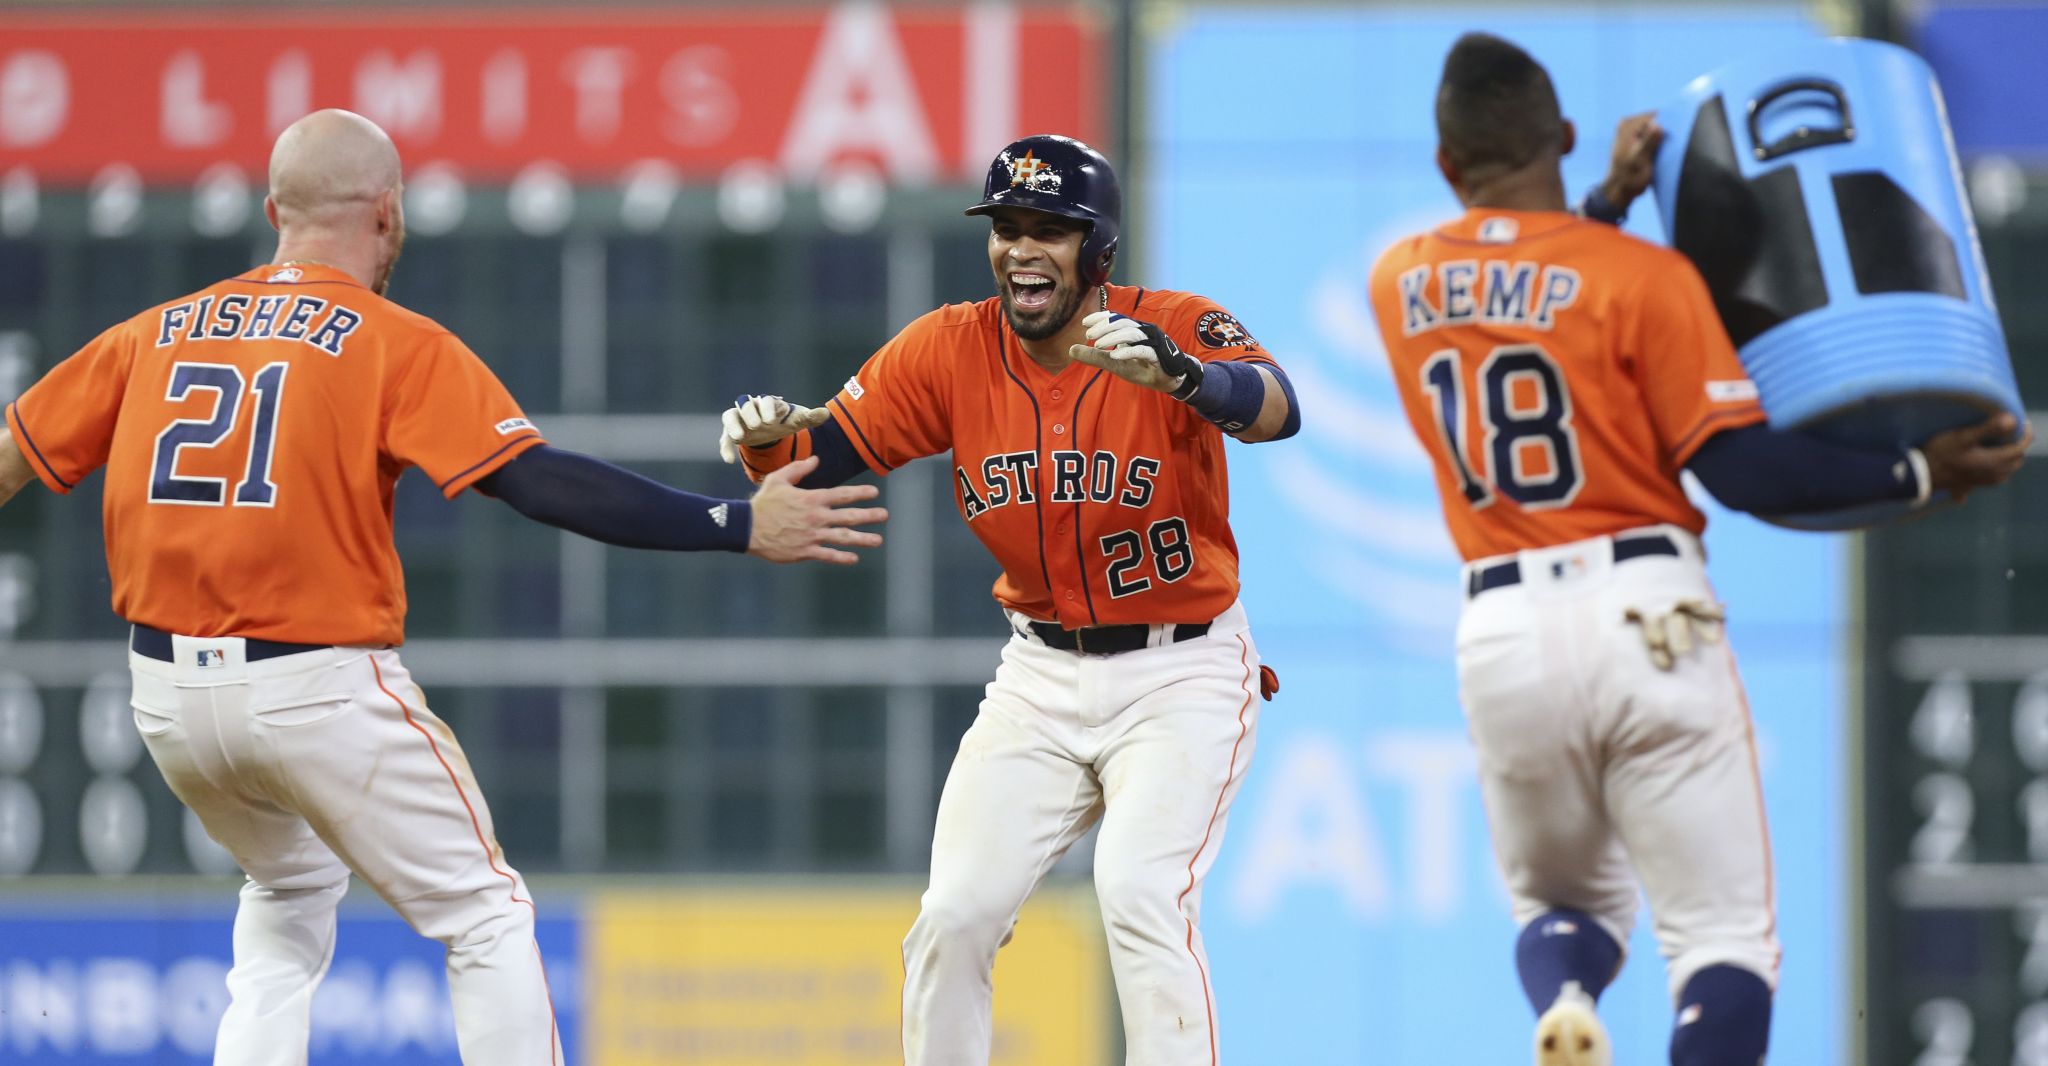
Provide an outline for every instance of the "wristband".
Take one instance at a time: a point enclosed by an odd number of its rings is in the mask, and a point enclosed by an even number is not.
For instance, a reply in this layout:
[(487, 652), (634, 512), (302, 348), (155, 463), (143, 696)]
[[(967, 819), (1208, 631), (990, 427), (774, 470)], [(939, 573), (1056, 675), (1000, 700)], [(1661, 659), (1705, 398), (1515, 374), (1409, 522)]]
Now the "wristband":
[(1204, 377), (1201, 361), (1191, 359), (1182, 377), (1182, 382), (1169, 393), (1174, 399), (1187, 402), (1196, 394), (1202, 384)]
[(1626, 206), (1618, 206), (1609, 201), (1599, 186), (1595, 186), (1584, 198), (1580, 207), (1580, 214), (1588, 219), (1612, 225), (1618, 225), (1625, 220), (1628, 210)]
[[(1203, 418), (1229, 433), (1241, 432), (1257, 421), (1265, 403), (1265, 384), (1256, 366), (1228, 360), (1202, 364), (1191, 361), (1190, 377), (1196, 385), (1185, 401)], [(1193, 369), (1194, 364), (1200, 366), (1199, 372)]]

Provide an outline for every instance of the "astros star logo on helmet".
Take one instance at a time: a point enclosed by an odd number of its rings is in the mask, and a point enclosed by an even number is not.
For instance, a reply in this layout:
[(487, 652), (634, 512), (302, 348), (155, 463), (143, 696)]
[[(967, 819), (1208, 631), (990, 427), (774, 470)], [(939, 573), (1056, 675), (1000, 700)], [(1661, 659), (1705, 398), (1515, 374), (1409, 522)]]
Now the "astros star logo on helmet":
[(1035, 153), (1028, 150), (1021, 159), (1010, 157), (1009, 153), (1004, 153), (1004, 160), (1011, 172), (1011, 183), (1013, 187), (1021, 186), (1027, 190), (1054, 193), (1059, 192), (1063, 183), (1062, 177), (1047, 163), (1036, 158)]

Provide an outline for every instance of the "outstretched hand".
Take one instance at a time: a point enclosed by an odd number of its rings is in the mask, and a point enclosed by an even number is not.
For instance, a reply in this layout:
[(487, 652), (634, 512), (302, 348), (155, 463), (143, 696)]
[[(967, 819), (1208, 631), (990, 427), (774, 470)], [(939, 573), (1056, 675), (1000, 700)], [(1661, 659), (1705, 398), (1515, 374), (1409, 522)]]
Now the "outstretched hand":
[(1998, 485), (2009, 479), (2021, 465), (2034, 435), (2030, 425), (2015, 437), (2020, 427), (2016, 418), (2006, 412), (1975, 424), (1938, 433), (1919, 447), (1927, 462), (1931, 489), (1948, 491), (1959, 503), (1974, 489)]
[(740, 447), (757, 447), (777, 441), (822, 424), (831, 417), (826, 408), (811, 408), (790, 404), (780, 396), (766, 395), (754, 396), (744, 395), (722, 414), (722, 429), (719, 444), (721, 459), (730, 465), (738, 460)]
[(811, 490), (799, 488), (797, 484), (817, 466), (819, 460), (814, 456), (790, 463), (767, 475), (752, 500), (752, 523), (747, 553), (772, 562), (818, 561), (846, 565), (857, 563), (859, 556), (843, 548), (876, 548), (884, 541), (879, 533), (861, 531), (849, 527), (883, 523), (889, 515), (882, 507), (854, 507), (850, 505), (877, 498), (879, 491), (875, 485), (842, 486)]

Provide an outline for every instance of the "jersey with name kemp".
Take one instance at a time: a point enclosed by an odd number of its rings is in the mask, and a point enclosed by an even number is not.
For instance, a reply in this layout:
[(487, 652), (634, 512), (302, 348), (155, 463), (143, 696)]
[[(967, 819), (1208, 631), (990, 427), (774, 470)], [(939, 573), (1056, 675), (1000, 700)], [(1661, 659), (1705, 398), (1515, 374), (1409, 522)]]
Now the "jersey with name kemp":
[(131, 622), (189, 635), (250, 637), (309, 644), (396, 644), (402, 642), (405, 596), (392, 531), (393, 485), (405, 468), (417, 465), (450, 497), (543, 439), (482, 360), (440, 325), (380, 297), (338, 270), (310, 265), (262, 267), (143, 313), (109, 330), (55, 368), (7, 409), (8, 424), (38, 476), (52, 491), (67, 492), (95, 469), (105, 466), (104, 517), (114, 611)]
[[(1223, 434), (1180, 401), (1078, 362), (1051, 373), (1027, 356), (994, 298), (940, 309), (914, 322), (873, 357), (828, 405), (864, 461), (879, 474), (921, 457), (951, 452), (949, 474), (957, 507), (970, 528), (1004, 568), (993, 593), (1005, 607), (1070, 628), (1110, 624), (1208, 621), (1226, 610), (1238, 595), (1238, 556), (1228, 520), (1228, 487)], [(1159, 326), (1186, 352), (1200, 359), (1273, 364), (1272, 358), (1232, 315), (1206, 298), (1179, 292), (1108, 286), (1108, 309)]]
[(1444, 227), (1397, 242), (1381, 257), (1372, 274), (1370, 296), (1405, 412), (1432, 461), (1453, 540), (1468, 561), (1668, 522), (1699, 533), (1706, 519), (1687, 499), (1678, 475), (1697, 448), (1717, 431), (1763, 421), (1764, 413), (1696, 270), (1678, 253), (1562, 212), (1520, 212), (1476, 208)]

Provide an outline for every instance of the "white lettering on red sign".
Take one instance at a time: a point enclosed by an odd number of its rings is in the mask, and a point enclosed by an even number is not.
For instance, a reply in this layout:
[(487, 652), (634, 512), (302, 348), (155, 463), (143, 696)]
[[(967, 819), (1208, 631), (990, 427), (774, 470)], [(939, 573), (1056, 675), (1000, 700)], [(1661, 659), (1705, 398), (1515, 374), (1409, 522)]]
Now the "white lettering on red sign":
[(849, 151), (870, 157), (878, 152), (893, 178), (911, 184), (930, 181), (938, 169), (938, 152), (894, 25), (885, 6), (877, 3), (857, 2), (838, 5), (829, 14), (781, 151), (782, 165), (791, 176), (805, 181), (818, 177), (834, 159)]
[(481, 127), (486, 138), (495, 143), (504, 144), (515, 142), (525, 133), (527, 122), (527, 66), (524, 56), (516, 50), (504, 49), (494, 54), (484, 65), (481, 78), (482, 100)]
[(312, 111), (312, 65), (304, 50), (293, 49), (283, 53), (272, 63), (267, 77), (266, 132), (274, 137), (295, 121)]
[(631, 74), (632, 56), (625, 48), (593, 48), (573, 51), (563, 64), (563, 75), (575, 92), (575, 122), (579, 135), (587, 142), (599, 143), (613, 140), (621, 125), (622, 97), (626, 81)]
[[(765, 160), (786, 180), (808, 184), (863, 168), (895, 184), (977, 177), (1001, 142), (1033, 128), (1092, 137), (1099, 121), (1099, 20), (1078, 5), (1022, 13), (1012, 0), (973, 0), (959, 7), (906, 12), (876, 0), (816, 4), (788, 19), (763, 20), (746, 5), (650, 9), (643, 15), (593, 17), (578, 4), (500, 25), (423, 23), (397, 44), (371, 16), (331, 13), (286, 18), (252, 9), (141, 34), (109, 34), (91, 18), (11, 18), (0, 49), (0, 154), (54, 186), (79, 188), (111, 161), (130, 164), (151, 184), (188, 182), (215, 163), (230, 162), (254, 177), (279, 131), (316, 107), (350, 107), (388, 129), (408, 167), (442, 160), (479, 182), (500, 184), (537, 159), (559, 158), (575, 181), (612, 181), (638, 160), (664, 157), (689, 180), (713, 180), (742, 160)], [(103, 70), (141, 73), (146, 86), (101, 75)]]
[(1018, 109), (1019, 92), (991, 91), (991, 87), (1020, 86), (1016, 9), (1009, 4), (975, 3), (965, 10), (961, 96), (964, 120), (959, 166), (969, 174), (980, 170), (1019, 134)]
[(440, 59), (434, 51), (418, 51), (402, 59), (383, 49), (367, 54), (354, 73), (354, 110), (380, 125), (394, 138), (430, 139), (439, 132), (442, 118), (442, 84)]
[(68, 73), (61, 58), (41, 49), (11, 52), (0, 64), (0, 143), (27, 149), (46, 143), (62, 131), (68, 118), (70, 97)]
[(205, 93), (205, 63), (197, 52), (187, 50), (173, 55), (164, 68), (161, 85), (161, 132), (166, 143), (182, 148), (205, 148), (223, 143), (233, 130), (233, 117), (227, 104), (207, 100)]
[(723, 50), (714, 46), (698, 46), (678, 52), (665, 63), (661, 76), (661, 91), (669, 109), (662, 128), (668, 139), (679, 145), (698, 146), (714, 143), (726, 136), (736, 126), (739, 109), (739, 95), (730, 81), (728, 57)]

